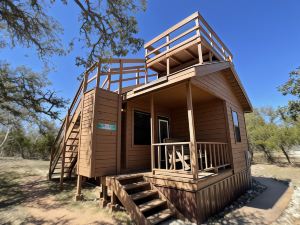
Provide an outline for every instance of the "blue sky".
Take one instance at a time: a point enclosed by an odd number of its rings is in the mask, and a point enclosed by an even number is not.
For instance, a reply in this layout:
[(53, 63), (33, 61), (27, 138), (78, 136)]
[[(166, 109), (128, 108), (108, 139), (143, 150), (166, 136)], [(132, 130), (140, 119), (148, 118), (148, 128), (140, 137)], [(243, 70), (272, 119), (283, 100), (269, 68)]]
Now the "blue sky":
[[(254, 0), (250, 1), (232, 0), (207, 0), (203, 1), (189, 0), (149, 0), (147, 11), (137, 15), (140, 31), (139, 36), (148, 41), (171, 26), (198, 10), (233, 53), (235, 67), (254, 107), (267, 106), (275, 106), (286, 104), (289, 98), (282, 96), (276, 88), (287, 80), (289, 72), (300, 65), (300, 31), (299, 27), (300, 15), (299, 11), (300, 1), (296, 0)], [(76, 78), (83, 70), (75, 66), (75, 56), (84, 54), (85, 50), (77, 45), (69, 55), (62, 57), (53, 57), (50, 61), (56, 69), (48, 75), (53, 87), (60, 95), (71, 99), (77, 88), (78, 82)], [(58, 3), (48, 10), (51, 15), (61, 22), (65, 30), (62, 39), (66, 44), (74, 37), (78, 36), (79, 30), (77, 19), (78, 10), (71, 2), (67, 7)], [(0, 53), (0, 59), (9, 61), (13, 66), (22, 65), (27, 65), (37, 70), (41, 70), (42, 64), (37, 58), (33, 49), (15, 48), (13, 49), (2, 49)], [(144, 57), (144, 52), (143, 48), (137, 55), (128, 57)]]

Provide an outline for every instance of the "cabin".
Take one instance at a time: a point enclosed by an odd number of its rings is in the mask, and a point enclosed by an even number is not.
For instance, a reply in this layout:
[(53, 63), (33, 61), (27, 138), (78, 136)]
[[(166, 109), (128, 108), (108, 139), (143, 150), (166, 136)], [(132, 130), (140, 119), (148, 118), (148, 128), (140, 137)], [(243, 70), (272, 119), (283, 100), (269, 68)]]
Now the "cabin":
[(252, 111), (252, 106), (234, 67), (232, 54), (199, 12), (196, 12), (157, 36), (145, 44), (145, 59), (108, 59), (97, 62), (84, 72), (82, 81), (68, 110), (67, 114), (52, 148), (49, 172), (49, 179), (59, 177), (62, 186), (64, 179), (77, 175), (77, 188), (76, 201), (82, 198), (81, 190), (82, 182), (88, 179), (93, 179), (99, 182), (100, 190), (100, 204), (114, 209), (117, 204), (122, 205), (136, 223), (142, 225), (159, 224), (177, 220), (181, 220), (201, 224), (211, 216), (217, 213), (245, 192), (251, 185), (250, 166), (248, 156), (248, 145), (244, 114)]

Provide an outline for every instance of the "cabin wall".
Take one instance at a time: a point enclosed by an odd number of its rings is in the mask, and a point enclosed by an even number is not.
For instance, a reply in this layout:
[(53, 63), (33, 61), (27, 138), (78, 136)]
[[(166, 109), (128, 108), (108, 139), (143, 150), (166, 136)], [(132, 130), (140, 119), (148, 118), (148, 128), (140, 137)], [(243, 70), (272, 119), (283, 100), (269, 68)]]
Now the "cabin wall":
[[(126, 119), (125, 124), (127, 125), (123, 127), (122, 133), (126, 131), (126, 139), (122, 141), (122, 146), (126, 148), (121, 150), (124, 156), (124, 150), (126, 156), (125, 169), (130, 171), (147, 169), (151, 169), (151, 145), (134, 145), (133, 139), (134, 131), (134, 110), (150, 113), (150, 102), (132, 102), (127, 102), (126, 115)], [(158, 116), (170, 117), (170, 111), (164, 107), (155, 105), (155, 118), (156, 116), (155, 125), (155, 143), (158, 140), (157, 129)]]
[[(210, 102), (204, 103), (194, 104), (194, 117), (196, 137), (196, 141), (219, 142), (227, 142), (226, 127), (225, 113), (224, 112), (223, 101), (217, 99)], [(176, 109), (177, 110), (172, 110), (171, 117), (172, 120), (171, 125), (171, 136), (174, 138), (182, 138), (189, 141), (189, 133), (187, 111), (187, 107)]]
[(78, 166), (78, 174), (82, 175), (83, 176), (90, 177), (92, 172), (91, 171), (92, 149), (92, 132), (94, 116), (93, 115), (93, 110), (95, 99), (95, 93), (94, 89), (84, 94), (83, 103), (83, 113), (81, 119), (80, 145), (79, 144)]
[(119, 103), (119, 95), (116, 93), (100, 89), (92, 89), (92, 90), (84, 94), (82, 119), (80, 135), (80, 141), (78, 161), (78, 174), (88, 177), (95, 177), (105, 175), (112, 175), (117, 173), (117, 157), (118, 129), (122, 129), (118, 125), (118, 111), (121, 110)]
[[(94, 176), (113, 175), (117, 173), (118, 132), (119, 127), (118, 126), (118, 111), (121, 110), (119, 103), (119, 95), (116, 93), (101, 89), (98, 89), (96, 95), (96, 104), (94, 116), (94, 130), (93, 134), (94, 142), (93, 148), (94, 154)], [(111, 125), (106, 128), (101, 128), (101, 124)]]
[[(207, 91), (225, 100), (224, 108), (225, 110), (226, 118), (225, 118), (228, 122), (228, 128), (229, 132), (228, 135), (228, 141), (231, 147), (232, 151), (233, 167), (235, 172), (239, 172), (246, 168), (246, 164), (245, 153), (248, 148), (248, 144), (246, 134), (246, 129), (244, 119), (244, 114), (243, 109), (237, 96), (236, 96), (232, 87), (226, 78), (226, 73), (216, 72), (216, 73), (198, 77), (193, 78), (193, 83)], [(234, 134), (234, 130), (231, 110), (238, 112), (241, 137), (241, 143), (236, 143)]]

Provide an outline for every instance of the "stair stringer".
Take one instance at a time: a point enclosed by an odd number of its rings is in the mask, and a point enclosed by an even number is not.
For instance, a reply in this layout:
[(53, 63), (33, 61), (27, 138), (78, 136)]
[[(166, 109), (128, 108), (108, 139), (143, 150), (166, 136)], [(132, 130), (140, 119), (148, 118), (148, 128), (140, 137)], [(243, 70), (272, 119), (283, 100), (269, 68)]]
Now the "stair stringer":
[(160, 198), (166, 201), (167, 203), (168, 208), (169, 208), (176, 217), (176, 218), (186, 222), (191, 223), (186, 217), (185, 218), (181, 212), (180, 214), (180, 212), (170, 201), (151, 181), (151, 179), (147, 179), (147, 177), (144, 177), (145, 180), (150, 183), (152, 189), (157, 191)]
[(120, 182), (115, 178), (113, 178), (113, 180), (110, 185), (111, 187), (111, 189), (125, 208), (126, 210), (130, 215), (132, 219), (140, 225), (151, 225), (151, 224), (146, 218), (134, 202), (122, 186)]

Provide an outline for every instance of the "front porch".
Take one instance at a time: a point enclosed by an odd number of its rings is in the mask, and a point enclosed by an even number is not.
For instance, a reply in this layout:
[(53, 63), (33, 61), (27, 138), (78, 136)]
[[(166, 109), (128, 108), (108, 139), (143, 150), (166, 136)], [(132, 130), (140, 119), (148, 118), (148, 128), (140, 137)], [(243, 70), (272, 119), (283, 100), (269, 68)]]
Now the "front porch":
[[(151, 162), (151, 174), (160, 178), (164, 176), (168, 178), (174, 177), (193, 180), (203, 180), (213, 177), (223, 170), (229, 171), (232, 175), (232, 159), (230, 145), (228, 142), (228, 126), (224, 100), (221, 99), (192, 84), (189, 79), (183, 82), (145, 95), (139, 96), (128, 101), (126, 106), (127, 120), (127, 133), (131, 132), (133, 137), (127, 141), (132, 141), (131, 145), (126, 143), (126, 156), (129, 157), (134, 154), (139, 161), (147, 163), (148, 156)], [(138, 145), (143, 143), (135, 140), (136, 136), (143, 137), (142, 133), (147, 131), (147, 118), (151, 119), (149, 129), (151, 138), (149, 145)], [(140, 126), (136, 126), (135, 115), (135, 114), (144, 114), (142, 121), (146, 124)], [(151, 155), (149, 155), (149, 146), (151, 147)]]

